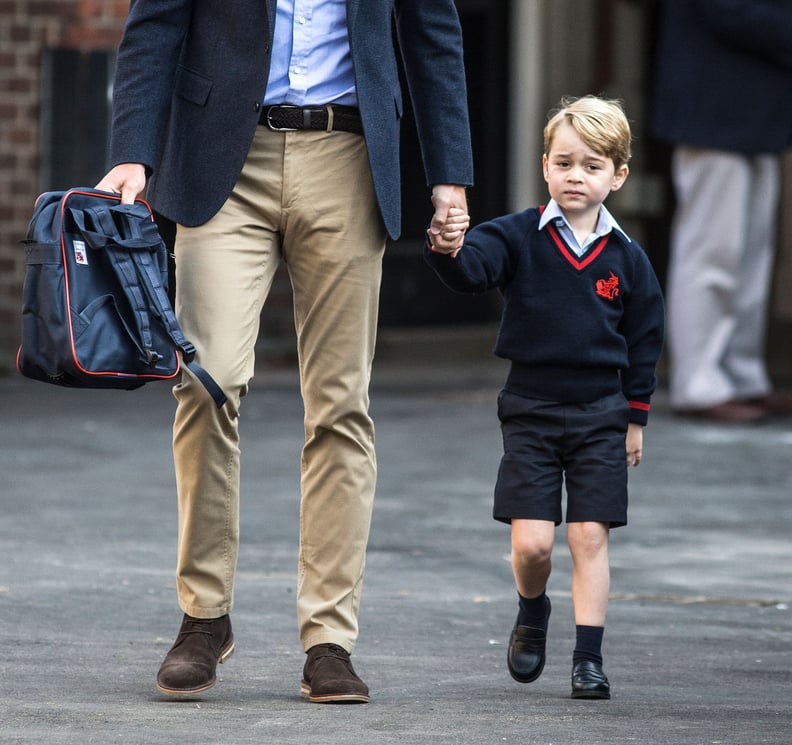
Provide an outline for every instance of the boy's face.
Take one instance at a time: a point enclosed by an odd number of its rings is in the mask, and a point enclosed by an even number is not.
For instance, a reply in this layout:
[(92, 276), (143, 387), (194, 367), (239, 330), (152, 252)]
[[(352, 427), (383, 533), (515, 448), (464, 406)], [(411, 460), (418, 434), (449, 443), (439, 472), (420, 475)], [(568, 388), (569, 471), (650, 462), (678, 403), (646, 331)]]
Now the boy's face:
[(552, 140), (550, 151), (543, 156), (543, 172), (550, 194), (568, 217), (591, 217), (595, 219), (601, 205), (610, 192), (620, 189), (628, 175), (628, 168), (625, 164), (617, 170), (612, 159), (594, 151), (584, 143), (577, 131), (567, 122), (562, 122), (558, 127)]

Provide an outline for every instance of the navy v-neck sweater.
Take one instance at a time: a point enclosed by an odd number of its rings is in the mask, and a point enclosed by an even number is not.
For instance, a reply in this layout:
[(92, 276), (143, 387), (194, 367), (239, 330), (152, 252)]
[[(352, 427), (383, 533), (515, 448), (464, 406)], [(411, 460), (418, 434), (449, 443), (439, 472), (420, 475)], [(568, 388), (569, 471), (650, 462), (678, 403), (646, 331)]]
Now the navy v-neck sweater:
[(503, 296), (502, 317), (494, 349), (496, 355), (513, 361), (506, 388), (522, 395), (568, 403), (592, 401), (621, 390), (630, 404), (630, 420), (645, 425), (656, 384), (656, 366), (662, 349), (664, 329), (664, 309), (660, 286), (645, 251), (616, 230), (596, 243), (581, 257), (577, 257), (551, 224), (538, 231), (540, 209), (533, 208), (480, 224), (466, 235), (464, 246), (456, 258), (431, 251), (427, 244), (424, 257), (448, 288), (459, 292), (482, 293), (496, 288)]

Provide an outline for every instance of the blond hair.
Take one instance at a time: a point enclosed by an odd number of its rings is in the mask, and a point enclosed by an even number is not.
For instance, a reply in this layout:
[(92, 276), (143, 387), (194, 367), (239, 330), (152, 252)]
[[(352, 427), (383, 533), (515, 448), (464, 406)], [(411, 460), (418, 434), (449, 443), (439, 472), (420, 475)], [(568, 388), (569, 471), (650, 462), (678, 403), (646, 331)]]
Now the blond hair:
[(560, 107), (550, 112), (548, 122), (544, 130), (544, 147), (546, 155), (550, 153), (553, 139), (559, 125), (563, 122), (570, 123), (586, 145), (596, 152), (612, 160), (616, 169), (627, 164), (631, 156), (631, 131), (621, 101), (590, 95), (579, 98), (561, 98)]

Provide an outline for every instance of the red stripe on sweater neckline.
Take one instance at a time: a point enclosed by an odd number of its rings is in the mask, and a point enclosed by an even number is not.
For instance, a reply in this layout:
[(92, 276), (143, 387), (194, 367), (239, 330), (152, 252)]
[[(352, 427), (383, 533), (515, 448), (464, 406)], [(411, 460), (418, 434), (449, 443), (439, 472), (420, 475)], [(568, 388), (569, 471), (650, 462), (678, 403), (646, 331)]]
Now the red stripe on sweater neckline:
[(604, 235), (592, 250), (588, 252), (582, 260), (577, 258), (571, 251), (563, 240), (555, 227), (552, 223), (548, 223), (547, 227), (558, 249), (567, 260), (571, 264), (578, 270), (582, 270), (592, 263), (602, 252), (611, 234)]

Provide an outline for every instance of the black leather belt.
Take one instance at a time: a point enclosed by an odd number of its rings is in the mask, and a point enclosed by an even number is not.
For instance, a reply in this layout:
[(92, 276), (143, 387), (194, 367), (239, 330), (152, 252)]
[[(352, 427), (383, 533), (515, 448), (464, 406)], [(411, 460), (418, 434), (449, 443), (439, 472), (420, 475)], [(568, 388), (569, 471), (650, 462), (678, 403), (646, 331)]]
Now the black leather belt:
[(331, 104), (323, 106), (309, 107), (301, 107), (290, 105), (273, 105), (264, 107), (259, 118), (259, 123), (275, 131), (297, 131), (301, 130), (336, 131), (343, 131), (363, 135), (363, 129), (358, 108)]

